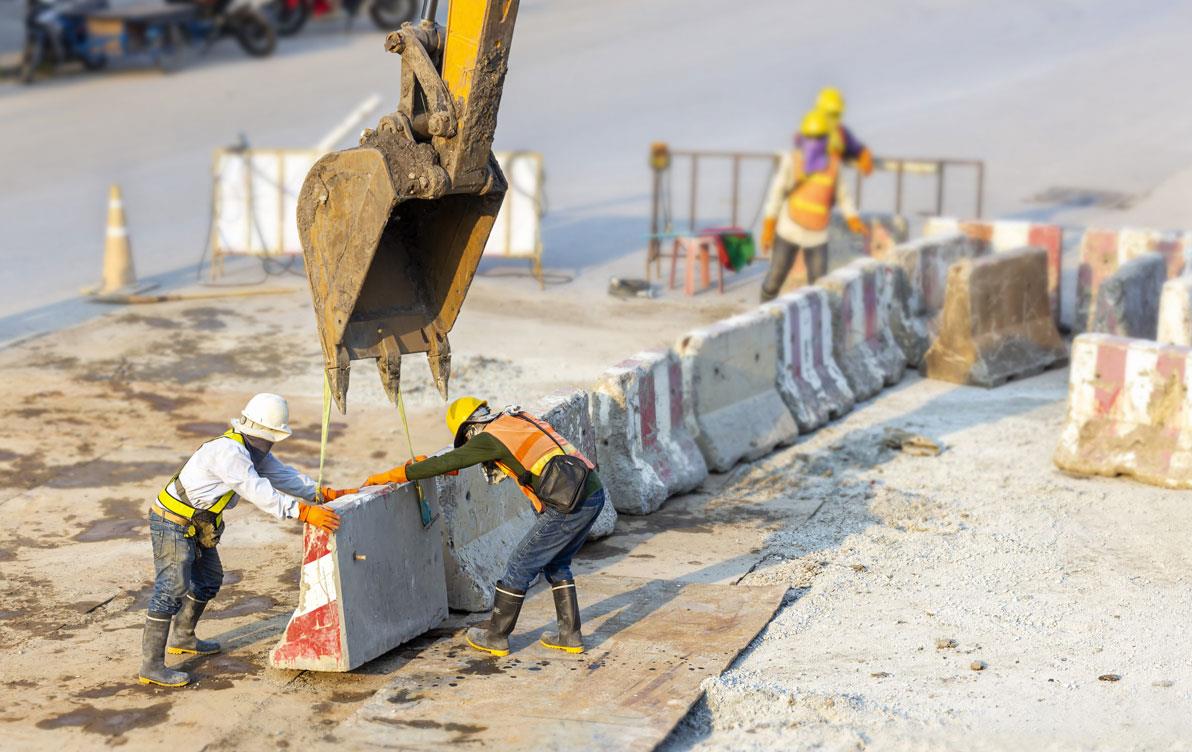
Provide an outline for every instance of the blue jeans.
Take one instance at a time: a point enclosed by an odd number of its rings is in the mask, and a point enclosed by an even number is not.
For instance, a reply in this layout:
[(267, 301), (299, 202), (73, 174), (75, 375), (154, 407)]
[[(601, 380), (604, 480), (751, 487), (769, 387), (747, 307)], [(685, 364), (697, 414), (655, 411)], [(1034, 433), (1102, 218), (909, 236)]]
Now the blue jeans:
[(508, 589), (525, 592), (540, 572), (551, 583), (574, 579), (570, 567), (574, 555), (581, 547), (605, 503), (606, 495), (602, 488), (584, 500), (573, 513), (565, 514), (547, 507), (537, 518), (534, 525), (517, 546), (509, 560), (506, 573), (500, 582)]
[(216, 548), (208, 549), (201, 548), (194, 537), (186, 537), (186, 528), (154, 514), (150, 514), (150, 530), (156, 575), (154, 590), (149, 606), (149, 612), (172, 616), (180, 610), (183, 597), (190, 593), (196, 601), (205, 602), (211, 600), (219, 591), (223, 577), (223, 568)]

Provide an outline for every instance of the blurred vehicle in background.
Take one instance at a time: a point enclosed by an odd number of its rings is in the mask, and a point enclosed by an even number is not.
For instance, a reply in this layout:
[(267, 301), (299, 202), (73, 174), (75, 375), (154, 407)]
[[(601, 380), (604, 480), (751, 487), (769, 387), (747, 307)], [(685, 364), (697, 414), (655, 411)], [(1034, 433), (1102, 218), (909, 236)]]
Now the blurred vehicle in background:
[(396, 30), (403, 22), (417, 20), (422, 0), (274, 0), (272, 10), (279, 34), (286, 36), (297, 34), (311, 17), (319, 17), (332, 13), (341, 7), (346, 13), (348, 27), (352, 24), (362, 5), (367, 4), (369, 16), (377, 27), (386, 31)]
[(100, 70), (113, 58), (146, 57), (163, 70), (177, 67), (183, 48), (199, 46), (204, 53), (218, 40), (231, 35), (251, 57), (269, 56), (276, 48), (276, 30), (265, 7), (270, 0), (170, 0), (112, 7), (107, 0), (29, 0), (25, 21), (25, 41), (20, 74), (24, 83), (32, 83), (40, 67), (49, 66), (52, 73), (62, 64), (79, 62), (88, 70)]

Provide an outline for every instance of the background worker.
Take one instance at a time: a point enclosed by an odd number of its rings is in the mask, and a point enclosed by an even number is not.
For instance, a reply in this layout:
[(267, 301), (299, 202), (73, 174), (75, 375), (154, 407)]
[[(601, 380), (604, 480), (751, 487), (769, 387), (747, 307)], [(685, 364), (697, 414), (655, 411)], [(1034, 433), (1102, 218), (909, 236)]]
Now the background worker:
[(852, 232), (867, 235), (869, 230), (859, 218), (843, 181), (838, 178), (843, 157), (827, 148), (832, 122), (821, 110), (811, 110), (803, 119), (794, 149), (784, 154), (773, 178), (766, 199), (761, 239), (762, 249), (772, 250), (769, 270), (761, 287), (761, 302), (772, 300), (782, 288), (798, 254), (802, 249), (809, 285), (826, 273), (828, 264), (828, 230), (833, 207), (840, 210)]
[[(551, 585), (557, 617), (557, 631), (544, 633), (540, 641), (544, 646), (572, 653), (583, 653), (580, 613), (574, 580), (570, 565), (605, 503), (605, 491), (592, 463), (546, 422), (513, 406), (496, 413), (489, 410), (488, 403), (471, 396), (455, 400), (448, 408), (446, 419), (454, 438), (454, 450), (428, 459), (421, 458), (366, 480), (364, 485), (399, 483), (453, 472), (479, 464), (490, 484), (513, 478), (539, 516), (510, 556), (504, 576), (496, 584), (493, 610), (487, 623), (468, 629), (465, 639), (472, 648), (498, 656), (509, 654), (508, 637), (516, 624), (527, 590), (540, 573)], [(560, 509), (560, 500), (575, 500), (572, 510)]]
[(845, 106), (843, 94), (836, 87), (824, 87), (817, 96), (815, 107), (829, 117), (829, 136), (828, 143), (829, 151), (840, 155), (845, 164), (854, 165), (865, 176), (871, 175), (873, 168), (873, 159), (870, 150), (859, 140), (852, 133), (842, 122)]
[[(189, 683), (189, 674), (167, 668), (163, 659), (172, 620), (173, 626), (168, 653), (208, 655), (220, 651), (220, 644), (196, 638), (195, 627), (206, 606), (221, 588), (223, 571), (217, 547), (223, 528), (222, 515), (242, 497), (280, 519), (295, 518), (332, 532), (340, 522), (334, 511), (297, 500), (316, 503), (316, 482), (271, 455), (273, 444), (290, 437), (287, 402), (279, 395), (264, 393), (254, 396), (224, 435), (203, 444), (166, 484), (150, 508), (150, 528), (156, 576), (144, 631), (139, 683), (176, 687)], [(322, 488), (322, 499), (330, 500), (349, 492)]]

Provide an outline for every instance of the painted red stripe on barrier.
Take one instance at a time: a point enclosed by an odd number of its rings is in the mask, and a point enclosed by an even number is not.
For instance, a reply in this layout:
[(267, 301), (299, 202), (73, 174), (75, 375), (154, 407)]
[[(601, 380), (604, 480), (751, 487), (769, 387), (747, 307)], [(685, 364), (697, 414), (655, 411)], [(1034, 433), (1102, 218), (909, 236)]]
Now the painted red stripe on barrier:
[(671, 429), (676, 430), (681, 429), (684, 423), (683, 406), (682, 374), (680, 361), (676, 358), (670, 358), (668, 364), (669, 386)]
[(304, 555), (303, 564), (307, 564), (329, 553), (330, 533), (310, 525), (305, 525), (304, 532)]
[(1159, 239), (1154, 242), (1154, 250), (1162, 254), (1166, 261), (1168, 278), (1178, 277), (1184, 271), (1183, 243), (1178, 239), (1168, 237)]
[(1098, 347), (1093, 386), (1097, 414), (1107, 414), (1111, 412), (1124, 386), (1126, 363), (1128, 348), (1122, 344), (1103, 344)]
[(638, 401), (640, 413), (641, 438), (643, 446), (648, 447), (656, 446), (658, 437), (655, 378), (652, 369), (639, 381), (638, 392)]
[(866, 273), (862, 274), (863, 286), (863, 299), (865, 322), (865, 337), (866, 341), (875, 339), (877, 335), (877, 312), (876, 273)]
[(291, 661), (300, 658), (315, 659), (329, 657), (339, 660), (342, 656), (342, 633), (337, 603), (333, 601), (299, 617), (292, 619), (286, 630), (284, 641), (273, 651), (273, 660), (277, 662)]

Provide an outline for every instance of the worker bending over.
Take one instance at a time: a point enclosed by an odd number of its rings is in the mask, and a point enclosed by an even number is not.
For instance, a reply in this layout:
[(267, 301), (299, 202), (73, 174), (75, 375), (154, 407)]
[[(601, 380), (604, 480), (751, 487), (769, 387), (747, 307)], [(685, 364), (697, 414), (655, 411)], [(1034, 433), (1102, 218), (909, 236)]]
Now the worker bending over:
[(478, 464), (491, 484), (512, 477), (539, 516), (512, 553), (503, 577), (496, 583), (493, 609), (488, 622), (468, 630), (465, 638), (471, 647), (500, 657), (509, 654), (509, 636), (516, 624), (526, 592), (540, 573), (551, 585), (557, 617), (557, 631), (543, 634), (542, 645), (572, 653), (583, 653), (580, 614), (575, 584), (570, 565), (605, 503), (605, 491), (592, 463), (544, 420), (512, 406), (493, 413), (486, 402), (469, 396), (455, 400), (447, 410), (447, 424), (454, 437), (454, 449), (436, 457), (420, 459), (368, 479), (365, 485), (406, 482), (454, 472)]
[[(176, 687), (188, 684), (188, 674), (165, 667), (164, 651), (174, 654), (212, 654), (220, 651), (220, 644), (196, 638), (195, 627), (209, 601), (218, 593), (223, 580), (223, 570), (217, 548), (224, 527), (222, 515), (242, 497), (280, 519), (295, 518), (332, 532), (340, 522), (334, 511), (297, 500), (318, 503), (315, 481), (271, 455), (272, 445), (290, 436), (287, 402), (279, 395), (265, 393), (254, 396), (224, 435), (203, 444), (168, 481), (151, 506), (149, 516), (156, 577), (143, 635), (140, 683)], [(320, 495), (328, 501), (348, 492), (323, 488)]]
[(828, 148), (832, 152), (838, 154), (846, 165), (853, 165), (865, 176), (869, 176), (873, 170), (873, 159), (870, 150), (860, 141), (853, 134), (842, 122), (845, 106), (843, 94), (836, 87), (825, 87), (819, 93), (816, 100), (815, 108), (827, 115), (829, 122)]
[(793, 150), (783, 155), (770, 186), (765, 204), (761, 243), (764, 250), (772, 249), (770, 267), (761, 289), (761, 302), (769, 301), (778, 294), (802, 249), (809, 285), (828, 271), (827, 245), (830, 216), (833, 208), (838, 208), (845, 217), (851, 232), (868, 235), (868, 229), (859, 218), (843, 181), (838, 178), (843, 157), (827, 148), (831, 126), (829, 117), (819, 110), (811, 110), (804, 118)]

